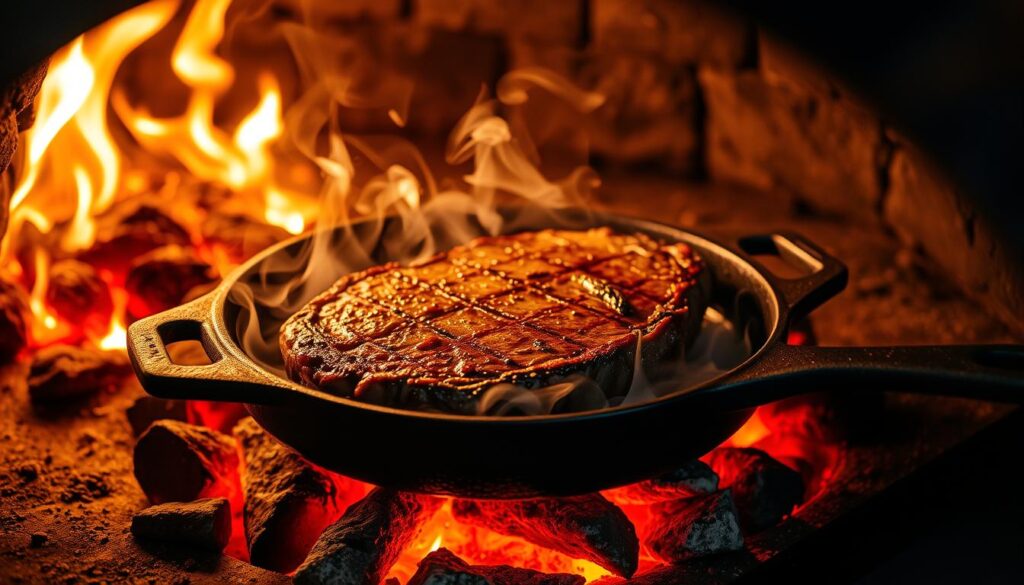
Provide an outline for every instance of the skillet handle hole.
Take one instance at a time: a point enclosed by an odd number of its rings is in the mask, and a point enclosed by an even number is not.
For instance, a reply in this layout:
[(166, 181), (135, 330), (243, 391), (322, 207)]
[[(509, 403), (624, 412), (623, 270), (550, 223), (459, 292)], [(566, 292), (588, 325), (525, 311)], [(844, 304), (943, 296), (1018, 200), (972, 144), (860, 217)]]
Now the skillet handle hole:
[(778, 278), (793, 280), (807, 277), (823, 269), (824, 265), (814, 254), (797, 243), (779, 234), (744, 237), (738, 241), (739, 245), (742, 250), (751, 256), (766, 269)]
[(198, 366), (209, 365), (219, 360), (220, 356), (213, 347), (206, 339), (206, 334), (200, 322), (189, 320), (182, 320), (163, 323), (157, 327), (157, 332), (170, 360), (173, 364), (187, 366)]
[(209, 365), (213, 363), (202, 344), (199, 340), (183, 340), (166, 344), (165, 347), (171, 362), (178, 365), (195, 366)]

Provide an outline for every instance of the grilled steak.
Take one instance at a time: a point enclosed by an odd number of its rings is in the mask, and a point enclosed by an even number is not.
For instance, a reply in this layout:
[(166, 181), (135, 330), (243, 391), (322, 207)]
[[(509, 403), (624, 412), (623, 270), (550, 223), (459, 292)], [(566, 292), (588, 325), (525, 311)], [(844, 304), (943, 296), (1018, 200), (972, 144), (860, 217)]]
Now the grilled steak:
[(583, 231), (549, 230), (480, 238), (413, 266), (383, 265), (345, 276), (290, 318), (282, 327), (280, 341), (288, 375), (298, 383), (354, 399), (406, 408), (472, 413), (480, 396), (493, 385), (504, 382), (536, 389), (577, 373), (594, 379), (609, 397), (624, 395), (632, 380), (638, 336), (642, 336), (641, 362), (647, 365), (676, 354), (698, 332), (706, 304), (707, 278), (700, 258), (685, 243), (661, 244), (641, 234), (619, 234), (605, 227)]

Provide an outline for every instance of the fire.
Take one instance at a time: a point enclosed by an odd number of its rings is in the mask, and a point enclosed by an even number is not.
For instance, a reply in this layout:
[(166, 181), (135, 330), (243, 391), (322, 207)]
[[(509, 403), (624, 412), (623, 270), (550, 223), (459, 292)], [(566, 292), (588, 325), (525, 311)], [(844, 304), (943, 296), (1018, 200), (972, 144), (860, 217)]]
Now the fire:
[(588, 582), (610, 575), (607, 570), (589, 561), (571, 558), (560, 553), (534, 545), (521, 539), (500, 534), (481, 528), (460, 524), (451, 514), (451, 502), (448, 501), (423, 530), (417, 539), (407, 547), (387, 576), (406, 583), (416, 571), (418, 562), (428, 554), (443, 546), (467, 562), (479, 565), (508, 565), (548, 572), (574, 573), (584, 576)]
[[(100, 275), (114, 306), (106, 329), (80, 331), (84, 316), (58, 314), (47, 302), (52, 265), (61, 260), (87, 258), (103, 239), (102, 223), (120, 204), (152, 196), (174, 204), (167, 216), (181, 223), (190, 247), (222, 275), (244, 258), (201, 228), (212, 208), (199, 203), (205, 189), (229, 193), (223, 208), (263, 227), (276, 226), (291, 234), (302, 234), (318, 222), (329, 225), (362, 216), (374, 218), (396, 213), (401, 219), (400, 237), (393, 242), (396, 259), (409, 260), (431, 254), (445, 242), (435, 240), (435, 231), (454, 238), (475, 235), (462, 224), (444, 224), (450, 211), (470, 211), (475, 224), (493, 234), (503, 221), (494, 210), (499, 192), (547, 209), (573, 206), (598, 184), (595, 175), (583, 166), (556, 182), (539, 171), (530, 141), (496, 113), (508, 107), (523, 107), (535, 86), (557, 95), (585, 113), (601, 106), (604, 96), (574, 88), (551, 74), (535, 70), (508, 76), (498, 88), (498, 102), (480, 98), (453, 131), (446, 155), (451, 164), (474, 162), (461, 187), (438, 186), (420, 152), (399, 140), (380, 149), (368, 141), (341, 135), (333, 107), (361, 102), (344, 80), (314, 69), (308, 94), (320, 99), (313, 106), (287, 94), (288, 85), (273, 70), (242, 72), (219, 54), (231, 0), (195, 0), (166, 59), (167, 76), (188, 90), (179, 104), (158, 109), (118, 74), (128, 57), (166, 27), (179, 22), (180, 0), (152, 0), (75, 39), (54, 56), (37, 103), (37, 123), (23, 137), (12, 202), (11, 231), (0, 254), (0, 269), (31, 291), (32, 343), (38, 347), (72, 339), (104, 350), (125, 350), (129, 267), (119, 265)], [(423, 556), (444, 546), (471, 564), (510, 564), (550, 572), (572, 572), (593, 580), (609, 574), (601, 567), (510, 537), (457, 523), (446, 505), (395, 565), (390, 575), (406, 582)], [(226, 431), (243, 412), (242, 406), (191, 401), (190, 421)], [(753, 445), (770, 433), (757, 415), (732, 438), (732, 445)], [(315, 280), (330, 274), (311, 261), (295, 284), (317, 292), (330, 283)], [(256, 73), (251, 104), (230, 103), (227, 93), (251, 78), (238, 73)], [(262, 340), (258, 319), (246, 332), (245, 348), (277, 347), (276, 335)], [(289, 295), (273, 289), (261, 298), (254, 291), (251, 298), (286, 312)], [(385, 111), (398, 128), (408, 123), (408, 103)], [(357, 162), (379, 168), (377, 175), (356, 181)], [(362, 262), (365, 242), (353, 241), (347, 262)], [(315, 240), (314, 254), (323, 251), (323, 241)]]
[[(258, 76), (258, 100), (255, 107), (241, 118), (232, 131), (215, 125), (217, 100), (236, 78), (232, 65), (215, 54), (223, 35), (229, 0), (199, 0), (192, 9), (169, 58), (169, 68), (191, 91), (181, 116), (162, 119), (149, 114), (145, 105), (134, 105), (116, 76), (127, 56), (167, 25), (180, 7), (179, 0), (156, 0), (138, 7), (77, 38), (54, 56), (37, 103), (37, 124), (23, 136), (22, 157), (12, 198), (11, 233), (1, 252), (8, 276), (24, 280), (31, 293), (33, 343), (41, 346), (75, 337), (74, 316), (60, 317), (46, 302), (49, 268), (56, 260), (88, 252), (97, 239), (97, 220), (116, 203), (148, 192), (154, 184), (169, 181), (179, 184), (184, 176), (231, 189), (240, 205), (255, 220), (278, 226), (292, 234), (303, 233), (316, 210), (315, 201), (276, 180), (277, 167), (272, 149), (284, 132), (282, 93), (275, 75), (267, 71)], [(123, 348), (126, 322), (123, 302), (116, 309), (105, 335), (87, 341), (102, 348)], [(196, 241), (220, 269), (226, 270), (241, 259)], [(123, 274), (115, 274), (110, 283), (113, 297), (123, 297)], [(152, 164), (152, 156), (169, 155), (181, 169)], [(198, 222), (202, 212), (182, 207), (177, 213)], [(18, 252), (10, 242), (28, 239), (31, 250)], [(26, 253), (34, 270), (21, 270)], [(116, 120), (107, 119), (112, 106)], [(23, 229), (33, 225), (35, 236)], [(117, 125), (123, 124), (128, 136)]]
[(760, 441), (771, 434), (771, 430), (766, 426), (759, 413), (759, 411), (755, 411), (748, 421), (728, 440), (728, 444), (735, 447), (749, 447)]

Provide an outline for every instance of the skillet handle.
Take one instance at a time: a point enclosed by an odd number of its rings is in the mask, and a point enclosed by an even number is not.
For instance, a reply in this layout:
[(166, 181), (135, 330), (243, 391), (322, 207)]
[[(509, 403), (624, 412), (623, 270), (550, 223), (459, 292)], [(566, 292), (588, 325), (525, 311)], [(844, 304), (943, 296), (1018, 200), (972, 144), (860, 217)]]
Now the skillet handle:
[[(135, 372), (143, 387), (149, 394), (162, 398), (258, 403), (273, 403), (283, 396), (288, 388), (280, 381), (233, 357), (230, 349), (225, 347), (213, 333), (211, 322), (214, 292), (186, 304), (139, 320), (129, 325), (127, 339), (128, 353)], [(212, 364), (203, 365), (184, 365), (172, 363), (166, 344), (187, 340), (200, 341)]]
[[(779, 291), (782, 302), (791, 319), (804, 316), (843, 290), (847, 284), (848, 273), (845, 265), (806, 238), (794, 232), (780, 231), (769, 234), (746, 236), (737, 239), (737, 245), (749, 262), (757, 267)], [(793, 278), (780, 277), (764, 266), (755, 256), (775, 256), (806, 275)]]
[[(747, 408), (790, 396), (815, 391), (856, 391), (866, 389), (962, 397), (1020, 404), (1024, 404), (1024, 345), (972, 345), (873, 347), (822, 347), (779, 344), (769, 347), (762, 358), (730, 380), (736, 403)], [(731, 392), (721, 392), (723, 398)]]

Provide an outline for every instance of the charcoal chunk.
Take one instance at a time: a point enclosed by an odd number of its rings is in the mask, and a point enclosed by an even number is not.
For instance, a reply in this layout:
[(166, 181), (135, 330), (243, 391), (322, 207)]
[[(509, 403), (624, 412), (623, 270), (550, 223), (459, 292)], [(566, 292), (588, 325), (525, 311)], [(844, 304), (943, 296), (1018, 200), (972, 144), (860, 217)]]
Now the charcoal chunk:
[(154, 423), (140, 437), (134, 449), (134, 471), (136, 479), (151, 502), (187, 501), (205, 497), (233, 497), (236, 491), (238, 458), (235, 442), (230, 437), (208, 429), (173, 420), (161, 420)]
[(113, 301), (107, 283), (102, 280), (94, 268), (85, 263), (66, 258), (50, 266), (47, 293), (47, 302), (65, 321), (75, 324), (83, 333), (102, 334), (108, 329), (113, 311)]
[(606, 491), (604, 495), (616, 505), (644, 505), (715, 492), (718, 488), (719, 478), (708, 465), (698, 460), (694, 460), (674, 470), (659, 477)]
[(188, 232), (174, 219), (163, 201), (155, 196), (135, 198), (116, 203), (110, 210), (97, 219), (96, 239), (92, 247), (78, 255), (78, 259), (88, 264), (109, 269), (117, 273), (125, 272), (135, 258), (159, 247), (171, 245), (189, 246), (191, 242)]
[(321, 531), (338, 517), (337, 489), (331, 478), (265, 432), (252, 418), (245, 418), (236, 425), (234, 433), (242, 449), (244, 461), (242, 483), (245, 498), (244, 513), (244, 525), (252, 564), (281, 572), (289, 572), (301, 563)]
[(775, 525), (797, 505), (803, 500), (804, 484), (800, 474), (759, 449), (723, 447), (711, 452), (706, 458), (708, 463), (718, 474), (721, 479), (721, 485), (730, 489), (739, 512), (740, 523), (746, 533), (751, 534)]
[(743, 549), (743, 538), (738, 521), (736, 508), (729, 490), (724, 490), (720, 492), (654, 504), (651, 510), (652, 519), (645, 541), (648, 548), (659, 560), (672, 563), (684, 561), (693, 558)]
[(140, 396), (126, 411), (126, 417), (132, 430), (133, 435), (137, 437), (147, 430), (152, 423), (161, 420), (170, 420), (182, 422), (187, 421), (187, 403), (183, 400), (169, 400), (148, 396)]
[(99, 391), (116, 387), (131, 371), (127, 358), (119, 352), (95, 350), (65, 345), (54, 345), (40, 350), (33, 355), (28, 381), (29, 396), (34, 403), (53, 403), (89, 395)]
[(395, 491), (383, 488), (375, 488), (367, 496), (350, 506), (338, 521), (328, 527), (316, 542), (308, 556), (295, 573), (295, 583), (302, 585), (326, 584), (345, 585), (378, 585), (405, 548), (418, 534), (424, 525), (440, 507), (442, 500), (433, 497)]
[(231, 534), (231, 515), (229, 501), (223, 497), (185, 502), (170, 502), (152, 506), (141, 511), (132, 518), (131, 531), (134, 537), (140, 540), (148, 540), (183, 544), (212, 551), (222, 551), (227, 544)]
[(565, 554), (571, 557), (589, 560), (619, 575), (632, 576), (638, 565), (639, 543), (634, 527), (622, 510), (597, 493), (574, 497), (495, 501), (479, 500), (457, 500), (453, 502), (453, 515), (461, 522), (487, 528), (496, 532), (525, 539), (533, 543)]
[(135, 259), (132, 263), (126, 276), (125, 287), (129, 295), (127, 309), (130, 320), (136, 320), (172, 308), (182, 303), (192, 289), (208, 285), (217, 279), (213, 268), (189, 249), (176, 245), (158, 248)]
[(0, 279), (0, 362), (7, 362), (17, 355), (27, 344), (28, 333), (26, 320), (29, 316), (28, 298), (24, 291), (16, 284)]
[(431, 553), (420, 561), (417, 571), (406, 585), (582, 585), (586, 582), (582, 576), (563, 573), (547, 573), (505, 565), (495, 566), (482, 566), (470, 565), (444, 547)]

